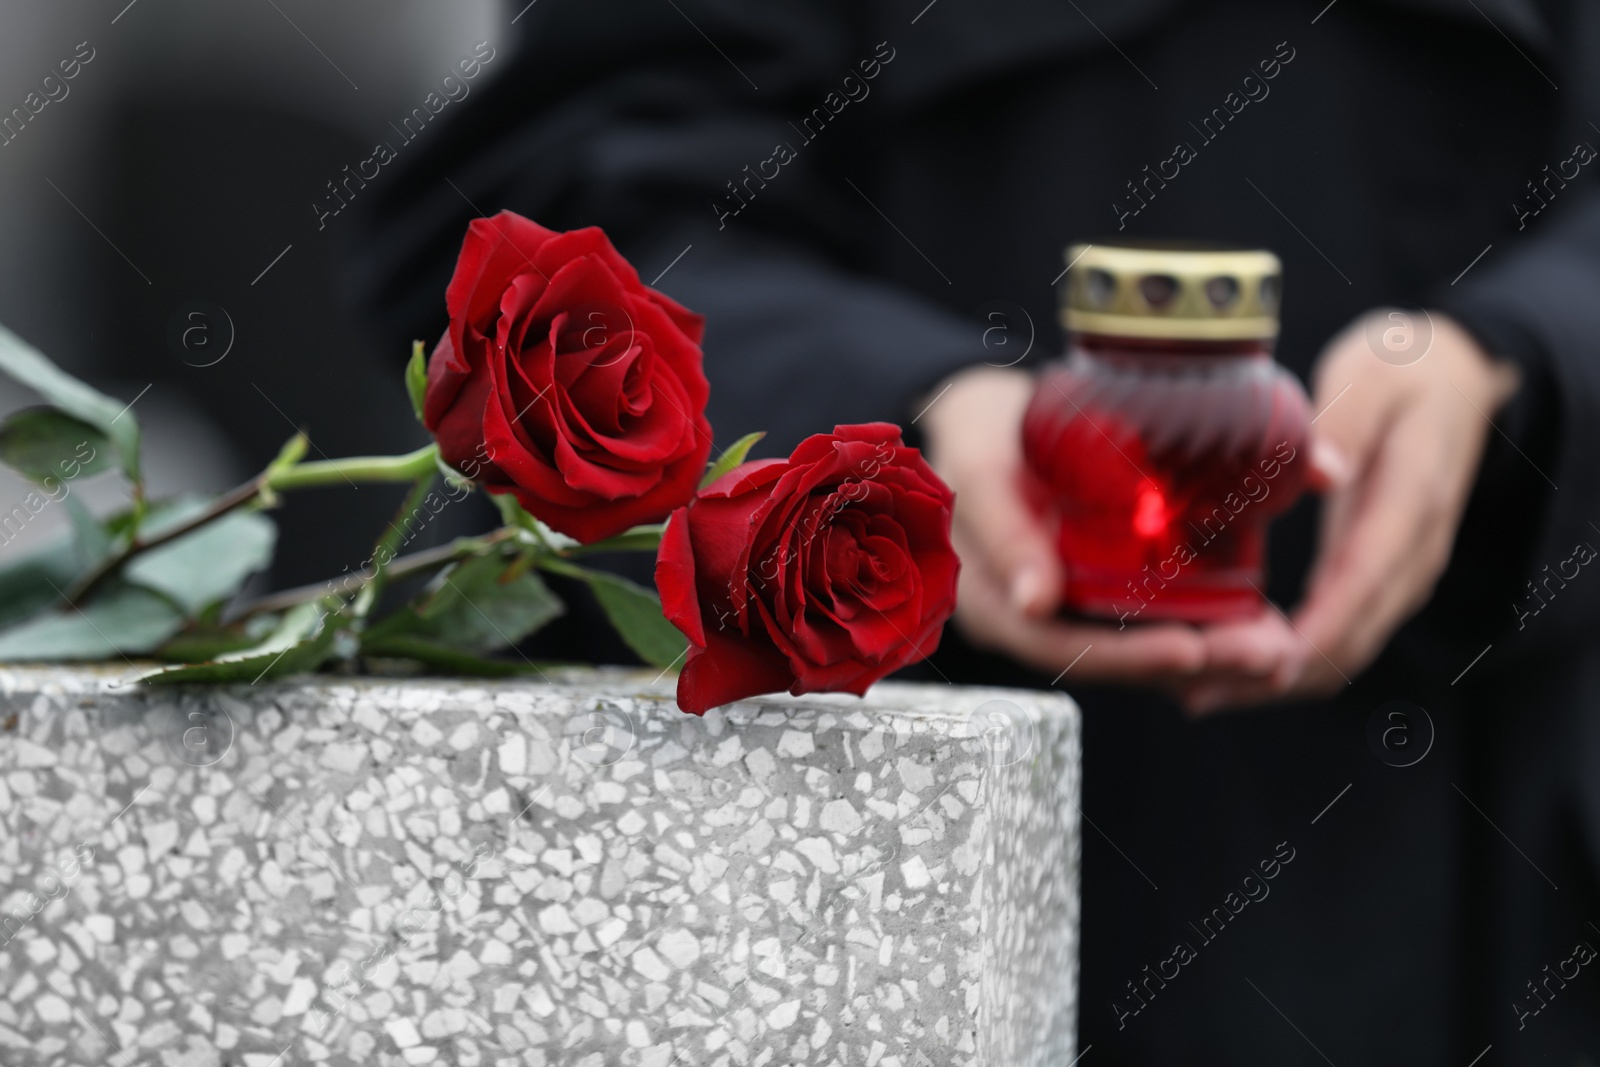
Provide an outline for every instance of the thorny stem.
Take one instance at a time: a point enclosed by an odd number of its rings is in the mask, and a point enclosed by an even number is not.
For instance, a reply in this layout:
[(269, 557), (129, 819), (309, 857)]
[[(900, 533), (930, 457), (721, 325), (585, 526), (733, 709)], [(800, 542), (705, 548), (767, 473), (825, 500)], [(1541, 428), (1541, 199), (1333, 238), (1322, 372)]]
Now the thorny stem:
[(307, 463), (298, 462), (308, 446), (305, 438), (298, 434), (285, 445), (278, 456), (263, 472), (220, 496), (191, 518), (151, 538), (133, 537), (125, 547), (102, 560), (77, 580), (65, 595), (65, 609), (73, 608), (139, 555), (176, 540), (244, 506), (259, 502), (271, 503), (275, 498), (275, 491), (356, 481), (377, 482), (414, 481), (437, 470), (437, 446), (432, 444), (405, 455), (390, 457), (363, 457)]

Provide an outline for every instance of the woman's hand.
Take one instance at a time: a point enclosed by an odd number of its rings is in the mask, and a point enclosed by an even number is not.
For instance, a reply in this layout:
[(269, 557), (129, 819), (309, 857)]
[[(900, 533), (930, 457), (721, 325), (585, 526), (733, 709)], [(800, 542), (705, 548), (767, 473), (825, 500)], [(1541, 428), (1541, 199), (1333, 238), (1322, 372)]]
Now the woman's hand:
[(1158, 624), (1127, 627), (1056, 619), (1063, 572), (1051, 535), (1025, 501), (1022, 489), (1021, 421), (1034, 387), (1034, 376), (1023, 371), (981, 367), (959, 373), (921, 419), (928, 444), (928, 460), (956, 492), (953, 539), (962, 560), (956, 621), (971, 643), (1000, 651), (1057, 678), (1071, 667), (1074, 679), (1174, 686), (1200, 672), (1206, 663), (1206, 642), (1200, 630), (1184, 624)]
[(1403, 366), (1380, 359), (1366, 339), (1388, 327), (1387, 312), (1375, 311), (1353, 323), (1326, 347), (1315, 372), (1310, 483), (1326, 493), (1322, 532), (1305, 602), (1291, 616), (1266, 603), (1257, 617), (1204, 626), (1164, 623), (1124, 627), (1056, 618), (1063, 573), (1050, 534), (1023, 498), (1020, 426), (1035, 380), (1026, 372), (982, 366), (959, 373), (923, 417), (930, 461), (956, 492), (953, 539), (963, 562), (956, 621), (968, 639), (1058, 677), (1071, 668), (1076, 679), (1161, 687), (1175, 694), (1195, 713), (1336, 690), (1371, 662), (1402, 623), (1425, 604), (1446, 564), (1491, 428), (1490, 419), (1517, 389), (1516, 369), (1489, 356), (1461, 326), (1440, 315), (1432, 316), (1433, 342), (1423, 358)]
[(1319, 358), (1314, 377), (1313, 454), (1340, 459), (1349, 471), (1326, 493), (1318, 551), (1303, 602), (1288, 621), (1270, 606), (1259, 620), (1207, 631), (1207, 664), (1219, 664), (1241, 646), (1283, 642), (1286, 630), (1293, 635), (1292, 655), (1275, 674), (1243, 683), (1234, 672), (1211, 677), (1209, 668), (1183, 685), (1183, 699), (1190, 711), (1201, 712), (1280, 698), (1333, 693), (1370, 664), (1399, 627), (1428, 601), (1446, 564), (1492, 428), (1491, 419), (1518, 388), (1517, 369), (1492, 357), (1455, 321), (1432, 314), (1433, 341), (1421, 359), (1400, 366), (1379, 357), (1369, 339), (1397, 326), (1380, 309), (1358, 319), (1330, 343)]

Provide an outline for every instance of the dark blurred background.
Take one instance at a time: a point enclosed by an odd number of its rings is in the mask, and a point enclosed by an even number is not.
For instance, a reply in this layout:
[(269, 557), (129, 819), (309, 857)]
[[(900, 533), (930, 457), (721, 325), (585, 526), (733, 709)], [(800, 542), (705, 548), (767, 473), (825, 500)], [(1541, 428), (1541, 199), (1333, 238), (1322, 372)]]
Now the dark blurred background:
[[(469, 86), (476, 93), (508, 65), (518, 8), (495, 0), (351, 0), (335, 5), (299, 0), (246, 0), (226, 5), (194, 0), (108, 0), (73, 4), (0, 3), (0, 113), (11, 114), (65, 58), (90, 55), (61, 97), (44, 106), (0, 152), (0, 322), (100, 389), (135, 405), (145, 431), (153, 492), (224, 489), (261, 468), (297, 427), (309, 432), (313, 457), (402, 451), (424, 443), (398, 377), (408, 353), (379, 346), (352, 300), (344, 263), (360, 228), (359, 205), (320, 220), (313, 206), (382, 140), (401, 145), (393, 130), (479, 42), (488, 41), (497, 56)], [(274, 513), (282, 539), (270, 584), (280, 587), (319, 580), (362, 562), (404, 489), (370, 486), (300, 493)], [(448, 508), (407, 550), (489, 525), (489, 510), (477, 500)], [(59, 534), (66, 513), (47, 508), (6, 551), (21, 553)], [(114, 473), (80, 487), (90, 505), (109, 509), (125, 495)], [(373, 182), (374, 189), (439, 132), (434, 121)], [(37, 401), (13, 383), (0, 378), (0, 412)], [(22, 499), (26, 486), (8, 471), (0, 473), (0, 499)]]

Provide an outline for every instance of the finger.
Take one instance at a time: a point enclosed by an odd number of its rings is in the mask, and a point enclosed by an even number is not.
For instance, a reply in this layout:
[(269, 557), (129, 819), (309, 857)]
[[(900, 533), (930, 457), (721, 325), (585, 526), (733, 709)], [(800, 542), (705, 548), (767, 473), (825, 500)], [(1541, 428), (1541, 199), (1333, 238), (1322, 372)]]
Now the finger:
[[(1449, 559), (1460, 517), (1481, 459), (1486, 435), (1483, 407), (1503, 400), (1517, 384), (1516, 375), (1484, 353), (1461, 329), (1445, 319), (1441, 324), (1433, 361), (1405, 367), (1367, 367), (1375, 373), (1374, 384), (1386, 389), (1394, 416), (1381, 426), (1368, 483), (1332, 509), (1325, 531), (1326, 539), (1310, 584), (1306, 627), (1312, 635), (1342, 625), (1343, 646), (1328, 653), (1345, 666), (1365, 666), (1404, 619), (1425, 603)], [(1480, 399), (1474, 402), (1455, 384), (1458, 376)], [(1326, 590), (1345, 583), (1343, 604)]]
[(1312, 486), (1324, 492), (1319, 531), (1319, 546), (1307, 587), (1324, 577), (1336, 549), (1348, 543), (1348, 528), (1370, 486), (1370, 470), (1395, 410), (1394, 381), (1382, 375), (1405, 372), (1405, 368), (1379, 367), (1355, 324), (1330, 344), (1317, 361), (1313, 407), (1316, 411), (1311, 427)]
[[(956, 518), (968, 547), (997, 575), (1013, 608), (1026, 615), (1042, 618), (1056, 609), (1064, 576), (1050, 532), (1025, 499), (1020, 466), (963, 482)], [(973, 557), (964, 551), (963, 561)]]
[[(1376, 590), (1349, 633), (1354, 646), (1345, 652), (1360, 667), (1376, 656), (1393, 632), (1431, 598), (1435, 584), (1448, 564), (1462, 512), (1480, 456), (1477, 450), (1452, 435), (1435, 413), (1420, 408), (1397, 427), (1385, 449), (1385, 464), (1393, 463), (1394, 473), (1388, 498), (1394, 507), (1403, 499), (1411, 508), (1405, 540), (1392, 546), (1395, 555), (1389, 578), (1378, 581)], [(1374, 507), (1383, 506), (1383, 482), (1375, 490)]]
[(1318, 525), (1317, 551), (1307, 578), (1307, 588), (1314, 587), (1325, 578), (1325, 573), (1340, 550), (1347, 542), (1350, 523), (1357, 512), (1364, 494), (1370, 491), (1370, 480), (1363, 476), (1344, 487), (1324, 494)]
[(1315, 413), (1311, 425), (1311, 457), (1314, 470), (1319, 463), (1333, 468), (1329, 474), (1343, 474), (1346, 482), (1360, 475), (1370, 461), (1382, 436), (1382, 427), (1392, 419), (1399, 399), (1391, 381), (1376, 372), (1404, 373), (1407, 368), (1375, 367), (1376, 361), (1359, 335), (1348, 332), (1330, 344), (1317, 361), (1312, 406)]
[(1057, 623), (1029, 623), (1042, 643), (1054, 644), (1066, 635), (1087, 638), (1086, 651), (1075, 670), (1082, 670), (1084, 678), (1124, 681), (1136, 684), (1151, 684), (1166, 678), (1189, 677), (1205, 666), (1205, 644), (1193, 628), (1174, 624), (1151, 624), (1120, 631), (1109, 625), (1074, 625)]
[(1316, 431), (1313, 426), (1310, 445), (1310, 464), (1307, 485), (1314, 491), (1325, 493), (1345, 488), (1351, 481), (1355, 473), (1352, 463), (1345, 455), (1343, 449), (1334, 441)]
[(1293, 657), (1303, 642), (1277, 610), (1263, 603), (1260, 613), (1249, 618), (1210, 625), (1201, 629), (1207, 651), (1206, 675), (1240, 675), (1256, 679), (1266, 678), (1280, 670), (1286, 660)]
[(1303, 672), (1311, 649), (1277, 608), (1265, 603), (1257, 616), (1203, 628), (1207, 649), (1207, 669), (1180, 685), (1177, 696), (1190, 714), (1203, 714), (1224, 708), (1239, 707), (1283, 697), (1292, 691)]
[(1182, 686), (1179, 698), (1186, 713), (1193, 717), (1203, 717), (1225, 711), (1238, 710), (1284, 698), (1292, 687), (1286, 686), (1274, 676), (1260, 679), (1229, 678), (1194, 681)]
[(1366, 663), (1405, 615), (1425, 601), (1449, 551), (1449, 536), (1440, 530), (1454, 527), (1442, 520), (1448, 507), (1437, 476), (1442, 460), (1433, 455), (1440, 446), (1431, 419), (1412, 415), (1394, 425), (1369, 473), (1369, 484), (1351, 504), (1345, 528), (1326, 549), (1326, 558), (1295, 621), (1310, 642), (1346, 676)]
[(1121, 629), (1105, 624), (1033, 619), (1016, 610), (996, 576), (980, 567), (963, 567), (957, 622), (973, 643), (1000, 650), (1039, 670), (1056, 675), (1057, 682), (1070, 669), (1073, 679), (1150, 684), (1162, 678), (1190, 676), (1205, 665), (1204, 641), (1193, 627), (1169, 624)]
[(1019, 429), (1034, 389), (1032, 375), (1018, 371), (978, 367), (954, 376), (941, 403), (929, 406), (925, 425), (930, 445), (930, 460), (956, 491), (955, 524), (966, 542), (963, 562), (982, 559), (999, 578), (1013, 604), (1022, 612), (1042, 617), (1056, 609), (1063, 577), (1050, 532), (1025, 497), (1024, 467)]

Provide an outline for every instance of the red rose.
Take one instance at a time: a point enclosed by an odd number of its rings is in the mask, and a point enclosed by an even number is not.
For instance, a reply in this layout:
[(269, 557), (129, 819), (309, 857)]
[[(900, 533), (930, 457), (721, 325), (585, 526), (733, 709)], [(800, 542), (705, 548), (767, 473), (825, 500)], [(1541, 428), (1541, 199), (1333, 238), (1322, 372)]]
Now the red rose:
[(703, 319), (647, 286), (597, 227), (558, 233), (505, 210), (493, 218), (472, 220), (447, 293), (450, 324), (430, 359), (423, 422), (436, 438), (442, 459), (495, 493), (512, 493), (526, 510), (553, 528), (588, 544), (638, 524), (659, 520), (691, 497), (705, 466), (712, 439), (704, 412), (709, 389), (702, 370)]
[(666, 616), (691, 642), (676, 692), (681, 709), (697, 714), (738, 699), (769, 692), (847, 691), (860, 695), (875, 681), (932, 653), (955, 604), (958, 560), (949, 540), (953, 495), (916, 450), (903, 445), (898, 427), (879, 423), (840, 427), (804, 440), (787, 460), (750, 461), (728, 473), (671, 516), (658, 555), (655, 575)]

